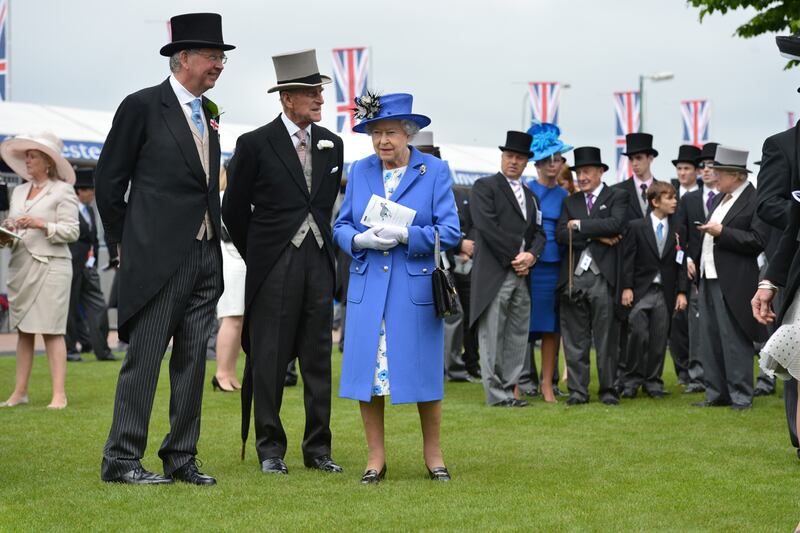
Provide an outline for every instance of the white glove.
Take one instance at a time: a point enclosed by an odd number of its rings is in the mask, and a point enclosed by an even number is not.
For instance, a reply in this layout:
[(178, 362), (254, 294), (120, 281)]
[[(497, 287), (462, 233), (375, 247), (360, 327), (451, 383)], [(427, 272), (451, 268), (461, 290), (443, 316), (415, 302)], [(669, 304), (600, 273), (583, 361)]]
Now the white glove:
[(372, 227), (361, 233), (354, 236), (353, 241), (353, 248), (355, 252), (363, 249), (386, 250), (390, 249), (397, 245), (398, 241), (393, 238), (384, 238), (377, 235), (381, 228), (378, 227)]
[(399, 243), (407, 244), (408, 240), (408, 231), (407, 227), (395, 226), (377, 226), (378, 230), (377, 234), (381, 237), (387, 239), (395, 239)]

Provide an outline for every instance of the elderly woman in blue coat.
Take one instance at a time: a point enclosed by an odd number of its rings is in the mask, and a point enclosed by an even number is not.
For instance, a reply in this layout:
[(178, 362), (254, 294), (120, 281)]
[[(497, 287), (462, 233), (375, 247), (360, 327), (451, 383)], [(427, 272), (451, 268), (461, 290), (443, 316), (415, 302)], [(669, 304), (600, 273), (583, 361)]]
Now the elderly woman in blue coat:
[[(381, 482), (386, 472), (384, 436), (384, 398), (390, 396), (392, 403), (417, 403), (422, 428), (424, 458), (431, 480), (450, 480), (440, 447), (441, 402), (444, 394), (444, 340), (443, 321), (436, 317), (432, 295), (432, 273), (435, 268), (434, 252), (435, 230), (439, 233), (442, 250), (454, 246), (460, 237), (459, 220), (451, 188), (452, 180), (448, 164), (409, 145), (409, 138), (430, 123), (429, 117), (412, 113), (412, 96), (408, 94), (390, 94), (379, 96), (369, 94), (356, 100), (356, 117), (362, 119), (353, 130), (371, 136), (375, 154), (355, 162), (350, 169), (345, 199), (334, 227), (334, 238), (339, 247), (352, 256), (347, 303), (346, 332), (339, 396), (359, 400), (368, 448), (367, 464), (361, 483)], [(414, 210), (410, 225), (364, 225), (361, 220), (373, 195)]]

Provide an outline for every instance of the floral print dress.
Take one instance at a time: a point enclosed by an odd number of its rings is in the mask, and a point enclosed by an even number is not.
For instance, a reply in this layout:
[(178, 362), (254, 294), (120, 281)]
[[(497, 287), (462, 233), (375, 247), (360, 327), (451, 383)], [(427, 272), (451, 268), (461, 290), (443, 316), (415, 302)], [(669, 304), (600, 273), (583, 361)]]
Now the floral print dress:
[[(385, 319), (382, 319), (379, 335), (372, 394), (374, 396), (386, 396), (390, 395), (390, 391), (386, 334)], [(397, 188), (405, 172), (407, 167), (403, 166), (395, 169), (384, 169), (382, 174), (385, 194), (386, 199), (391, 199), (392, 195)]]

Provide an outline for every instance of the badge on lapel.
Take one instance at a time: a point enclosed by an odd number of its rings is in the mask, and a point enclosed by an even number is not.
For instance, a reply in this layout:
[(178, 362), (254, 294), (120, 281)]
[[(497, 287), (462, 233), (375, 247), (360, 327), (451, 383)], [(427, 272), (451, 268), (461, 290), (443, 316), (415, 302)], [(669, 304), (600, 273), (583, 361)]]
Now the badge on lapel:
[(210, 114), (210, 118), (209, 123), (211, 127), (214, 131), (218, 133), (221, 114), (223, 114), (218, 107), (213, 101), (206, 99), (206, 108)]

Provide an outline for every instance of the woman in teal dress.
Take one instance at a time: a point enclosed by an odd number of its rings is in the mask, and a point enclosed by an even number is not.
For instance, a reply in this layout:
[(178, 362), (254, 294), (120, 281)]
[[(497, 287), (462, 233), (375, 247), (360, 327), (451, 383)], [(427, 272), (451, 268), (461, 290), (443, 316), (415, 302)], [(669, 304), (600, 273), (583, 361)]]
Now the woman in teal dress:
[(542, 122), (531, 127), (527, 132), (533, 136), (531, 149), (538, 178), (527, 182), (528, 186), (539, 199), (541, 208), (542, 224), (546, 233), (547, 241), (543, 252), (530, 274), (531, 302), (532, 307), (530, 318), (531, 360), (530, 365), (535, 375), (534, 353), (533, 346), (536, 339), (541, 338), (542, 373), (541, 392), (546, 402), (556, 403), (553, 387), (553, 378), (556, 358), (560, 341), (557, 306), (556, 287), (558, 281), (562, 251), (555, 239), (555, 228), (560, 215), (562, 203), (568, 192), (557, 184), (557, 179), (565, 162), (562, 154), (571, 150), (572, 146), (565, 144), (559, 139), (560, 131), (556, 125)]

